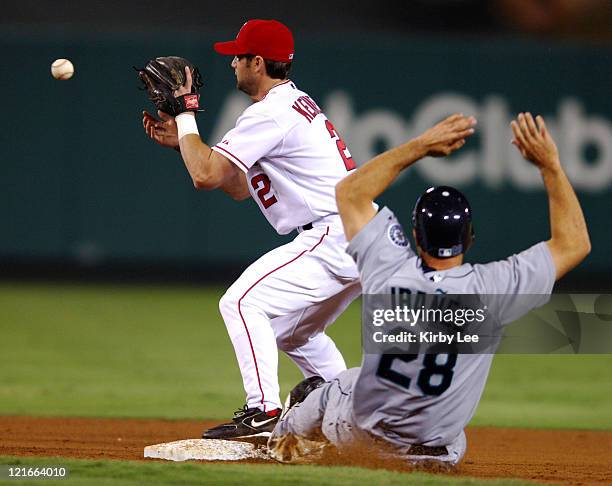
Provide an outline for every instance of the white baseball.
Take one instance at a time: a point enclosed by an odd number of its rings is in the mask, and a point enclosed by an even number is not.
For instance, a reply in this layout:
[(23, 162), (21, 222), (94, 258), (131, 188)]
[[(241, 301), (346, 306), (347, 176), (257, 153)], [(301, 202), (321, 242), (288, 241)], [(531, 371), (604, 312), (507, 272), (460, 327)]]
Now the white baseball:
[(54, 78), (60, 80), (65, 80), (69, 79), (73, 76), (74, 72), (74, 67), (71, 61), (67, 59), (57, 59), (52, 63), (51, 68), (51, 73)]

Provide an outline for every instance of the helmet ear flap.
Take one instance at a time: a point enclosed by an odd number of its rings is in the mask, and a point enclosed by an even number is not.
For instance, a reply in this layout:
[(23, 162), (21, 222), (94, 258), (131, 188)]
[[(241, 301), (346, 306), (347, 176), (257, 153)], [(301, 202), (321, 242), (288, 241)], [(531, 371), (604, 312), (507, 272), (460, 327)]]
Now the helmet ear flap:
[(430, 246), (428, 243), (429, 240), (424, 220), (427, 213), (427, 195), (435, 188), (430, 188), (417, 199), (412, 215), (413, 229), (415, 242), (422, 251), (429, 254), (427, 250)]

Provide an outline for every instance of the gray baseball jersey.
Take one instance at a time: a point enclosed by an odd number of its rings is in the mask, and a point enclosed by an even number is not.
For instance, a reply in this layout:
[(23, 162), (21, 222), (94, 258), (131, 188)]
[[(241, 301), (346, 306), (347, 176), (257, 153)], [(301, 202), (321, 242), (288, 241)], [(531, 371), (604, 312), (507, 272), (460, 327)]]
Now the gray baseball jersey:
[[(394, 359), (378, 355), (364, 355), (362, 367), (353, 392), (353, 411), (356, 423), (360, 428), (398, 444), (421, 444), (431, 446), (447, 445), (457, 438), (473, 415), (482, 394), (493, 356), (489, 354), (438, 355), (399, 355)], [(421, 259), (411, 250), (401, 227), (389, 208), (384, 208), (352, 239), (347, 251), (357, 261), (364, 294), (389, 293), (392, 287), (407, 289), (413, 292), (460, 294), (500, 294), (492, 311), (499, 322), (508, 323), (517, 319), (527, 311), (524, 300), (518, 301), (514, 296), (518, 294), (535, 294), (530, 308), (545, 304), (554, 286), (556, 271), (548, 246), (544, 241), (505, 260), (484, 264), (472, 265), (468, 263), (443, 271), (425, 271)], [(407, 379), (397, 380), (398, 375)]]
[[(321, 432), (333, 444), (338, 445), (363, 436), (374, 435), (404, 450), (415, 444), (436, 447), (457, 445), (449, 462), (458, 462), (465, 449), (464, 428), (472, 417), (482, 394), (493, 358), (492, 354), (442, 354), (396, 355), (364, 354), (361, 368), (349, 369), (331, 382), (313, 392), (302, 405), (288, 414), (279, 424), (273, 435), (293, 434), (307, 436)], [(498, 322), (507, 323), (517, 319), (527, 312), (524, 299), (518, 305), (513, 297), (518, 294), (533, 294), (532, 308), (545, 304), (554, 286), (556, 271), (548, 246), (543, 242), (507, 259), (486, 264), (465, 264), (443, 271), (424, 269), (421, 260), (410, 247), (400, 224), (388, 208), (383, 208), (350, 242), (347, 251), (357, 262), (364, 294), (384, 294), (398, 288), (411, 292), (462, 294), (496, 294), (494, 316)]]

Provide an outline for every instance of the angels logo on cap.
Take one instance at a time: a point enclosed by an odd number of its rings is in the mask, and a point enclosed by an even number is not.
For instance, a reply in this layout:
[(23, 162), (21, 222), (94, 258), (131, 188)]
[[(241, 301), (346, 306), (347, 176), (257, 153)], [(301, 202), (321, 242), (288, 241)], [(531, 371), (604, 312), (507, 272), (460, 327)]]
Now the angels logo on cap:
[(235, 40), (224, 42), (218, 42), (214, 44), (215, 51), (221, 54), (234, 56), (239, 55), (251, 54), (260, 56), (267, 60), (283, 62), (292, 62), (294, 55), (294, 41), (293, 36), (289, 28), (280, 22), (275, 20), (269, 20), (253, 19), (245, 23), (238, 33)]

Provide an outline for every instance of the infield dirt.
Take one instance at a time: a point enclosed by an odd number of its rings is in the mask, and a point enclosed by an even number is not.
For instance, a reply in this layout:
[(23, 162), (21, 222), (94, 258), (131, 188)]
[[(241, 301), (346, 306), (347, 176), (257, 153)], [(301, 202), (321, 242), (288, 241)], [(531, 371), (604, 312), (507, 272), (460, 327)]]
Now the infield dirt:
[[(612, 432), (496, 428), (492, 427), (473, 427), (467, 429), (468, 450), (465, 458), (454, 474), (482, 478), (517, 478), (535, 481), (569, 484), (612, 484)], [(129, 419), (52, 418), (5, 416), (0, 418), (0, 455), (11, 456), (35, 456), (125, 460), (144, 460), (143, 449), (147, 445), (189, 438), (199, 438), (202, 430), (215, 423), (204, 421), (177, 421)], [(371, 463), (367, 467), (377, 467)]]

